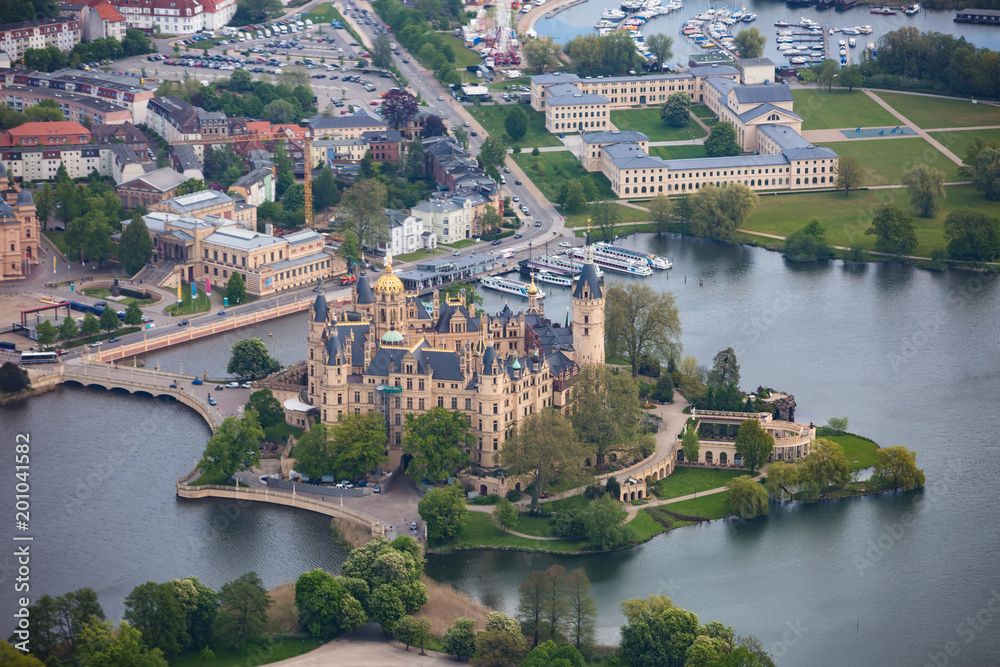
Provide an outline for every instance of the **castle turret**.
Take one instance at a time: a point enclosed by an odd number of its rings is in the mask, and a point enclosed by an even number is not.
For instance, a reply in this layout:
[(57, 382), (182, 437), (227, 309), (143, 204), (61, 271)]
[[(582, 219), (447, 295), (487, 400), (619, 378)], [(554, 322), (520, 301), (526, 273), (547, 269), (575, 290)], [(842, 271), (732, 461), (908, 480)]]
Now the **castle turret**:
[(573, 307), (573, 322), (572, 327), (576, 364), (581, 365), (605, 362), (605, 323), (604, 310), (605, 302), (603, 277), (598, 275), (593, 259), (593, 248), (588, 244), (585, 248), (583, 267), (574, 290), (572, 301)]

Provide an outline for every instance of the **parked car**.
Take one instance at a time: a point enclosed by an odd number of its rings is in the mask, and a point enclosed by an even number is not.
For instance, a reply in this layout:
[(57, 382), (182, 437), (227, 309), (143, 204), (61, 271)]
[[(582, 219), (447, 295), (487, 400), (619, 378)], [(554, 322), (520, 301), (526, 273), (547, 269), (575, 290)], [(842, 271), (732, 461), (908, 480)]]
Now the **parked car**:
[(565, 248), (571, 247), (571, 243), (570, 243), (566, 241), (562, 241), (564, 242), (560, 242), (559, 245), (561, 247), (567, 247)]
[(233, 381), (226, 384), (226, 388), (231, 389), (240, 388), (240, 384), (237, 382)]
[(250, 382), (246, 382), (242, 384), (241, 387), (247, 389), (251, 389), (252, 387), (252, 383)]
[(410, 523), (410, 527), (411, 531), (417, 531), (418, 527), (417, 522), (414, 521)]
[(522, 185), (522, 182), (519, 180), (515, 180), (515, 185), (519, 185), (518, 186)]

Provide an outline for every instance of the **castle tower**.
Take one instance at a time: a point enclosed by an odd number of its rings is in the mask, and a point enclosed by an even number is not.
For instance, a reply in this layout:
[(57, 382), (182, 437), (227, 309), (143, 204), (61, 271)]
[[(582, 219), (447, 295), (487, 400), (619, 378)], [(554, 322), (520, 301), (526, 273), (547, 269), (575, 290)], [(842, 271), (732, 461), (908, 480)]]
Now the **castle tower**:
[(402, 342), (402, 332), (406, 332), (406, 300), (403, 284), (399, 277), (394, 275), (392, 267), (392, 257), (390, 251), (387, 255), (384, 274), (375, 283), (373, 289), (374, 295), (374, 308), (372, 312), (372, 319), (377, 339), (382, 339), (390, 330), (394, 330), (393, 339), (400, 338), (394, 342)]
[(527, 289), (528, 299), (528, 304), (526, 312), (530, 314), (543, 314), (543, 309), (539, 301), (538, 296), (539, 291), (535, 283), (534, 274), (531, 275), (531, 283)]
[(585, 248), (585, 256), (583, 268), (574, 290), (572, 301), (572, 328), (576, 363), (581, 366), (586, 364), (605, 363), (605, 321), (604, 312), (605, 302), (603, 277), (598, 275), (594, 264), (592, 247), (588, 244)]

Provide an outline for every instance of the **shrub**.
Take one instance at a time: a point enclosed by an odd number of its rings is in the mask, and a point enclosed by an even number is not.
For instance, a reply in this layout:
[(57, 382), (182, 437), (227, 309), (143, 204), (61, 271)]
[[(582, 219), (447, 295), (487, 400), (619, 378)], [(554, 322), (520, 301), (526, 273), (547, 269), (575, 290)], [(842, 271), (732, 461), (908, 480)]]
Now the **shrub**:
[(586, 531), (580, 511), (574, 510), (570, 510), (556, 515), (550, 522), (553, 532), (556, 536), (573, 537), (584, 535)]
[(497, 504), (500, 500), (500, 496), (497, 494), (492, 494), (485, 496), (479, 496), (472, 498), (469, 502), (474, 505), (493, 505)]
[(595, 481), (586, 487), (584, 494), (585, 497), (592, 500), (602, 497), (605, 493), (605, 489), (600, 483)]
[(660, 361), (648, 354), (641, 357), (638, 370), (639, 374), (648, 376), (654, 378), (659, 378), (661, 371)]
[(516, 489), (510, 489), (505, 496), (508, 501), (512, 502), (516, 502), (520, 500), (522, 496), (522, 492)]

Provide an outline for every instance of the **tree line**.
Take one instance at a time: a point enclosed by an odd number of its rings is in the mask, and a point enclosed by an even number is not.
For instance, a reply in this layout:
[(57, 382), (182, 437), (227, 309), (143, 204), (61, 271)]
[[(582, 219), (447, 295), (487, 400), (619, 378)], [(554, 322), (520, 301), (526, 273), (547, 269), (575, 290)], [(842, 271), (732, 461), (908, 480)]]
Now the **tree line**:
[(52, 72), (66, 67), (75, 68), (82, 63), (97, 61), (111, 61), (156, 52), (156, 48), (151, 39), (138, 29), (127, 29), (125, 36), (121, 41), (113, 37), (99, 38), (77, 44), (67, 53), (55, 46), (40, 48), (29, 48), (24, 51), (23, 60), (25, 67), (43, 72)]
[(373, 9), (384, 22), (392, 27), (395, 40), (404, 47), (426, 67), (434, 72), (435, 77), (444, 85), (462, 83), (461, 75), (455, 70), (456, 55), (453, 48), (434, 29), (447, 30), (453, 21), (466, 21), (461, 0), (449, 0), (443, 3), (438, 0), (418, 0), (414, 8), (405, 7), (397, 0), (377, 0), (371, 4)]

